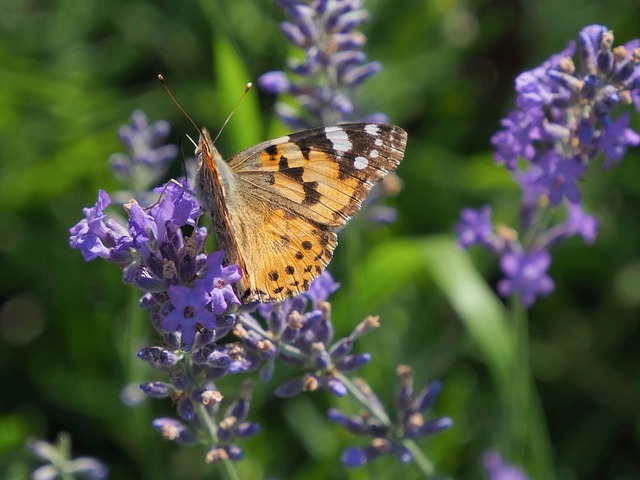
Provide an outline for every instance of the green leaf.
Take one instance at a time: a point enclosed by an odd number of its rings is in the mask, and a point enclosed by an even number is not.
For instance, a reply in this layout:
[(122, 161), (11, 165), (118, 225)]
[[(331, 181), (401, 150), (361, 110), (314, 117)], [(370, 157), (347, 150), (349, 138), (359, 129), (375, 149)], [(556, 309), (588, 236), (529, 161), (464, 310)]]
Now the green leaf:
[(461, 249), (451, 237), (435, 237), (421, 241), (426, 267), (431, 277), (447, 297), (465, 325), (469, 333), (483, 353), (491, 370), (500, 386), (505, 387), (508, 382), (508, 369), (513, 360), (513, 346), (509, 329), (507, 315), (502, 303), (485, 282), (473, 265), (467, 252)]

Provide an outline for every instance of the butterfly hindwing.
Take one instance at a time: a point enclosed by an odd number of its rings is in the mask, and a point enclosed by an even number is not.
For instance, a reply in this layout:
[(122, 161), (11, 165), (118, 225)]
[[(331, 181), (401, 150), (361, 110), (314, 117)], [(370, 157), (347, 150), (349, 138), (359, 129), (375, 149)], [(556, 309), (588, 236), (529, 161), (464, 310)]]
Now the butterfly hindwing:
[(331, 259), (337, 242), (336, 233), (327, 227), (308, 220), (299, 218), (274, 203), (274, 198), (266, 198), (261, 194), (257, 196), (255, 190), (242, 190), (239, 194), (238, 204), (244, 206), (242, 213), (231, 209), (230, 214), (236, 234), (235, 241), (245, 264), (250, 267), (238, 284), (239, 296), (243, 302), (260, 301), (260, 302), (279, 301), (307, 290), (310, 284), (325, 268)]

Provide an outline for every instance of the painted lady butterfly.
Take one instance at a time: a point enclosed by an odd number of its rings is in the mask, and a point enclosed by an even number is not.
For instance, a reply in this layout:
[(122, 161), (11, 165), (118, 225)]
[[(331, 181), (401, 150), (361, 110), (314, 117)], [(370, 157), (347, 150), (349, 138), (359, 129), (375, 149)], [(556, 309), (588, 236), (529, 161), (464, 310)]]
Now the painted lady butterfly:
[(211, 214), (219, 246), (225, 250), (228, 262), (239, 266), (244, 276), (236, 286), (242, 302), (264, 302), (279, 301), (308, 290), (310, 283), (327, 267), (337, 243), (336, 228), (344, 224), (357, 212), (372, 186), (382, 180), (386, 174), (395, 169), (403, 157), (407, 138), (406, 132), (397, 126), (386, 124), (354, 123), (337, 126), (315, 128), (264, 142), (238, 153), (225, 162), (214, 145), (207, 129), (202, 129), (196, 152), (198, 163), (194, 190), (204, 209)]

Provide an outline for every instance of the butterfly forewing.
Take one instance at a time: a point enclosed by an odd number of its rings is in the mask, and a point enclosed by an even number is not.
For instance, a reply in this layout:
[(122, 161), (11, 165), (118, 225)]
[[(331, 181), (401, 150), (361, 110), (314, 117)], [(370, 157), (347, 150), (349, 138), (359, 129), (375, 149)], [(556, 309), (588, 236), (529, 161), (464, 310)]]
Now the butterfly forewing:
[(322, 272), (332, 257), (337, 240), (334, 229), (342, 225), (357, 212), (370, 189), (398, 165), (403, 156), (406, 143), (406, 132), (394, 125), (360, 123), (312, 129), (262, 143), (235, 155), (221, 169), (225, 200), (224, 221), (228, 225), (227, 232), (219, 232), (220, 222), (214, 221), (217, 237), (226, 245), (229, 262), (246, 266), (238, 291), (243, 301), (279, 301), (308, 289), (310, 282)]
[(335, 227), (342, 225), (358, 211), (369, 190), (389, 172), (395, 169), (402, 158), (406, 144), (406, 133), (398, 127), (387, 124), (366, 124), (362, 123), (312, 129), (267, 142), (232, 157), (228, 163), (239, 179), (261, 193), (280, 196), (279, 204), (289, 211), (323, 224)]

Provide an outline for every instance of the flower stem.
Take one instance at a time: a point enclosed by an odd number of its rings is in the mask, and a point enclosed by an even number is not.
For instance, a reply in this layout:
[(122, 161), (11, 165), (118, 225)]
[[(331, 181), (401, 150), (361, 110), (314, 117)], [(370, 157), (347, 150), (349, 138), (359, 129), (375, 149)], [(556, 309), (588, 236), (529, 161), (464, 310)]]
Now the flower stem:
[[(204, 405), (200, 403), (197, 405), (196, 414), (200, 422), (205, 426), (210, 438), (211, 444), (217, 444), (219, 440), (217, 434), (217, 426)], [(228, 459), (224, 459), (217, 465), (221, 465), (222, 478), (229, 480), (239, 480), (239, 478), (234, 465), (232, 461)]]
[(541, 401), (538, 394), (530, 367), (529, 356), (529, 336), (527, 311), (519, 300), (515, 298), (511, 302), (511, 314), (513, 322), (514, 359), (511, 370), (511, 382), (513, 388), (509, 397), (508, 420), (510, 428), (508, 438), (511, 457), (515, 463), (525, 465), (532, 478), (543, 478), (552, 480), (555, 476), (552, 465), (552, 457), (544, 413), (541, 406)]
[(514, 359), (511, 371), (511, 382), (513, 389), (510, 397), (511, 403), (509, 410), (510, 437), (511, 453), (515, 462), (521, 464), (525, 456), (529, 421), (529, 385), (532, 380), (529, 365), (528, 317), (525, 309), (519, 299), (514, 298), (511, 303), (511, 309), (513, 325)]

